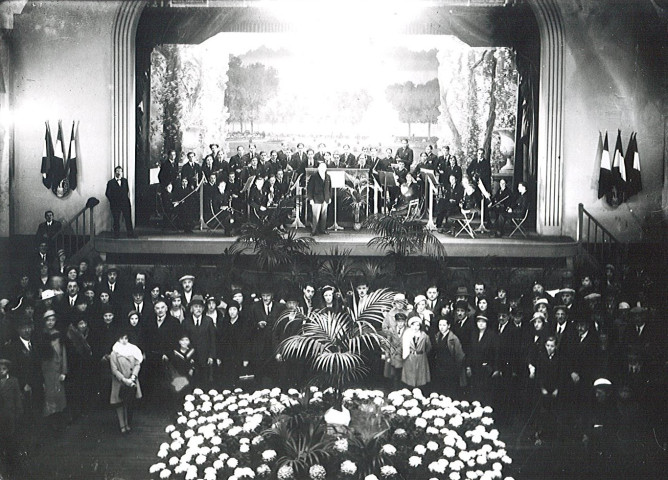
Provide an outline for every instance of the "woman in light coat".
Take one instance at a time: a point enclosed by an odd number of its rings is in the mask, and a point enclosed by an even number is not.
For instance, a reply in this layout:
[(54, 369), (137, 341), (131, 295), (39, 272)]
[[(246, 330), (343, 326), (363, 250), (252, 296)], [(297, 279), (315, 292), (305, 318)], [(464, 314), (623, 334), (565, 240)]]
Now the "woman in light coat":
[[(122, 331), (113, 347), (109, 358), (112, 377), (110, 404), (116, 408), (121, 433), (127, 433), (131, 431), (131, 427), (129, 423), (131, 416), (131, 409), (133, 400), (142, 398), (141, 389), (139, 383), (138, 377), (143, 359), (143, 355), (140, 349), (136, 346), (129, 342), (127, 333)], [(121, 393), (123, 389), (130, 389), (128, 394)]]
[(428, 360), (428, 354), (431, 349), (431, 343), (429, 337), (425, 332), (421, 330), (422, 322), (420, 317), (414, 313), (408, 320), (408, 330), (403, 334), (402, 345), (403, 359), (402, 382), (412, 387), (420, 387), (430, 382), (430, 372)]

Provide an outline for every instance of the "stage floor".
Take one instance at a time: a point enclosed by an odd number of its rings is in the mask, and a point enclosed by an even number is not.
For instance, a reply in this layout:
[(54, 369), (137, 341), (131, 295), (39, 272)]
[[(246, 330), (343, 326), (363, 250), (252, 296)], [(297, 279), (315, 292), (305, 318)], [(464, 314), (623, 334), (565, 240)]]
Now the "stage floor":
[[(146, 254), (179, 255), (219, 255), (234, 243), (237, 237), (227, 237), (217, 231), (195, 231), (189, 234), (146, 227), (137, 228), (138, 238), (114, 238), (111, 232), (104, 232), (95, 238), (95, 249), (100, 253), (118, 255), (142, 255)], [(447, 234), (436, 233), (437, 238), (444, 244), (448, 257), (491, 257), (526, 258), (572, 258), (577, 254), (578, 243), (570, 237), (546, 237), (530, 232), (527, 238), (520, 236), (496, 238), (488, 234), (478, 234), (476, 238), (462, 235), (456, 238)], [(332, 252), (336, 247), (350, 250), (352, 256), (384, 256), (386, 252), (366, 246), (373, 234), (367, 231), (344, 230), (314, 237), (313, 253), (325, 254)], [(299, 229), (298, 237), (309, 236), (307, 229)]]

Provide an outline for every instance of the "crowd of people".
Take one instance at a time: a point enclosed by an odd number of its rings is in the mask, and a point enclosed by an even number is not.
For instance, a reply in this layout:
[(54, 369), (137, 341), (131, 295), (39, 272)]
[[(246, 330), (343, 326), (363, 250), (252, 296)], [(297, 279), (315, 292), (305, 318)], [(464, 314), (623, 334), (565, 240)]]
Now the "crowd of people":
[[(116, 413), (121, 434), (132, 431), (133, 406), (140, 400), (151, 408), (177, 408), (181, 396), (191, 388), (301, 388), (309, 379), (307, 366), (281, 356), (276, 347), (289, 332), (274, 327), (284, 312), (299, 311), (308, 317), (313, 311), (348, 312), (367, 302), (376, 280), (358, 281), (353, 290), (344, 292), (330, 285), (304, 283), (294, 292), (277, 294), (270, 285), (224, 287), (224, 277), (216, 284), (205, 284), (190, 273), (158, 283), (143, 270), (124, 271), (103, 262), (84, 259), (72, 265), (62, 249), (52, 254), (53, 212), (47, 211), (37, 234), (38, 252), (31, 260), (30, 271), (18, 277), (15, 290), (0, 302), (0, 443), (4, 455), (14, 459), (21, 450), (21, 436), (38, 422), (58, 431), (96, 405), (112, 406)], [(494, 405), (499, 423), (524, 415), (537, 445), (576, 432), (585, 441), (601, 449), (619, 423), (628, 420), (632, 428), (643, 428), (648, 418), (656, 418), (654, 436), (665, 443), (666, 358), (663, 313), (644, 272), (607, 265), (603, 278), (583, 274), (576, 285), (572, 276), (565, 276), (560, 288), (548, 291), (538, 282), (528, 291), (511, 291), (503, 283), (492, 288), (481, 281), (449, 291), (434, 283), (415, 291), (397, 291), (379, 329), (386, 341), (381, 352), (367, 352), (371, 373), (362, 384), (390, 389), (415, 387)]]
[[(434, 178), (434, 215), (437, 227), (444, 233), (452, 233), (447, 221), (465, 210), (488, 209), (487, 221), (492, 225), (497, 236), (502, 236), (508, 218), (523, 218), (529, 207), (526, 184), (518, 183), (516, 191), (511, 191), (504, 179), (494, 184), (489, 156), (483, 149), (479, 149), (464, 171), (448, 146), (443, 146), (438, 156), (428, 144), (420, 155), (415, 154), (407, 139), (403, 139), (400, 147), (395, 150), (363, 146), (357, 152), (352, 152), (349, 145), (343, 145), (340, 151), (330, 152), (324, 143), (320, 143), (316, 150), (298, 142), (294, 150), (284, 142), (279, 150), (259, 151), (254, 143), (249, 144), (247, 153), (242, 145), (236, 148), (236, 153), (228, 158), (216, 143), (210, 144), (210, 152), (199, 161), (195, 152), (188, 152), (184, 164), (179, 166), (176, 151), (171, 150), (159, 170), (160, 208), (164, 216), (164, 227), (181, 229), (189, 233), (200, 219), (200, 204), (198, 192), (201, 187), (203, 197), (201, 218), (209, 226), (230, 234), (246, 220), (261, 220), (269, 209), (288, 204), (295, 206), (295, 198), (304, 194), (303, 188), (312, 180), (317, 183), (317, 176), (311, 173), (324, 163), (326, 169), (339, 168), (360, 169), (368, 171), (369, 185), (381, 192), (369, 201), (378, 202), (377, 208), (389, 211), (404, 212), (412, 200), (420, 200), (425, 208), (425, 199), (429, 193), (428, 178)], [(390, 185), (380, 177), (383, 172), (390, 173), (393, 179)], [(313, 210), (319, 219), (322, 209)]]

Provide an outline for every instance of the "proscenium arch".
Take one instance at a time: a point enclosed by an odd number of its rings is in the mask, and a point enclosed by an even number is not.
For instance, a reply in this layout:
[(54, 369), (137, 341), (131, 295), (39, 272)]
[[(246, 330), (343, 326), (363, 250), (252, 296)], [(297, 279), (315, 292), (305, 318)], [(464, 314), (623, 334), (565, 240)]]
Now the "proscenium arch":
[[(563, 231), (563, 122), (564, 30), (557, 0), (527, 0), (533, 11), (539, 26), (540, 44), (538, 141), (537, 215), (536, 228), (540, 235), (561, 235)], [(131, 198), (135, 199), (135, 154), (136, 134), (135, 89), (135, 53), (137, 26), (142, 12), (149, 0), (127, 0), (120, 2), (114, 22), (112, 41), (112, 89), (111, 174), (116, 166), (122, 166), (128, 178)], [(248, 6), (249, 2), (240, 2), (240, 6)]]

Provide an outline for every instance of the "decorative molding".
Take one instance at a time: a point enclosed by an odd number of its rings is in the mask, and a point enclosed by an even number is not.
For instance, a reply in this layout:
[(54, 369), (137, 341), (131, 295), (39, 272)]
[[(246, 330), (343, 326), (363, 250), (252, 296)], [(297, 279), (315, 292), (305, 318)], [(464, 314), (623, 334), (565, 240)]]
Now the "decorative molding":
[(544, 235), (561, 235), (563, 231), (563, 117), (564, 61), (564, 30), (557, 0), (530, 0), (529, 4), (534, 12), (539, 27), (541, 42), (540, 63), (538, 135), (537, 219), (537, 232)]
[[(130, 199), (135, 199), (135, 145), (136, 141), (135, 86), (135, 43), (137, 27), (141, 13), (148, 0), (128, 0), (120, 2), (114, 22), (112, 34), (111, 109), (112, 114), (111, 123), (111, 162), (110, 177), (113, 176), (113, 171), (116, 166), (123, 167), (125, 175), (128, 179)], [(135, 210), (133, 208), (133, 222)]]

